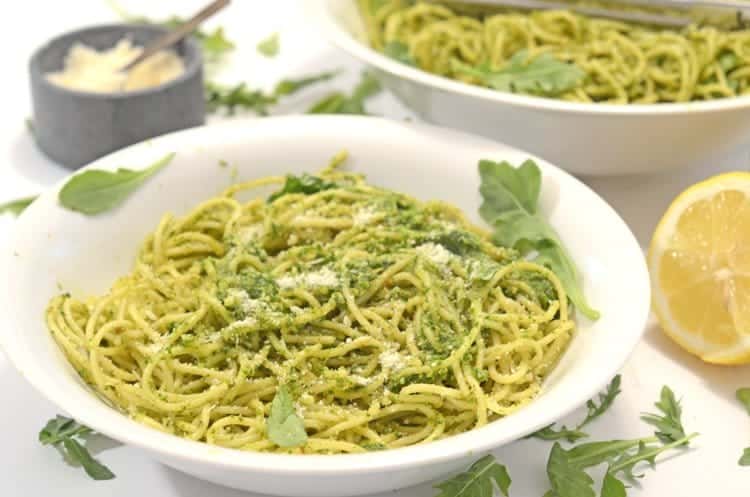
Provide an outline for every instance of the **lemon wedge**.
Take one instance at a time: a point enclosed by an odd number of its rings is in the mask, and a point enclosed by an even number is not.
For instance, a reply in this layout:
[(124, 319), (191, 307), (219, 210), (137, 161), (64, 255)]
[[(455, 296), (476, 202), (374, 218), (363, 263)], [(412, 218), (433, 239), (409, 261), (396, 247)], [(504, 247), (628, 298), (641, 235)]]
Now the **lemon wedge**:
[(707, 362), (718, 364), (750, 364), (750, 172), (733, 172), (719, 175), (692, 186), (679, 195), (672, 203), (656, 228), (649, 250), (648, 257), (653, 293), (653, 307), (663, 331), (683, 348)]

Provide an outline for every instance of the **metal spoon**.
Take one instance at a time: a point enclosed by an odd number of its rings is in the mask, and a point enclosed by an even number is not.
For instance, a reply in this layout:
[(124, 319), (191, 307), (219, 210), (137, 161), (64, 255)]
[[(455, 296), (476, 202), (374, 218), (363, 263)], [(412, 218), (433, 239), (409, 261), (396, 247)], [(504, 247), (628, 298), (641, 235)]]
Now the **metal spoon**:
[(204, 8), (187, 21), (175, 29), (170, 31), (146, 46), (139, 56), (120, 69), (120, 72), (126, 72), (144, 60), (158, 52), (172, 46), (190, 34), (204, 21), (228, 5), (231, 0), (216, 0)]

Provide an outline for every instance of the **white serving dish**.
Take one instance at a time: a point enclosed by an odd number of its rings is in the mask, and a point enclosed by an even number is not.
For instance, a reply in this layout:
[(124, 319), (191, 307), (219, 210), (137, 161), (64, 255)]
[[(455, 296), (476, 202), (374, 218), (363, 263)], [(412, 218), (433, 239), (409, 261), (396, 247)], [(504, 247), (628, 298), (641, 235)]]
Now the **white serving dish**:
[(63, 289), (80, 295), (106, 291), (114, 279), (130, 270), (137, 248), (166, 211), (181, 214), (230, 185), (230, 169), (218, 166), (222, 159), (237, 168), (239, 179), (318, 170), (341, 148), (350, 151), (349, 168), (366, 174), (373, 183), (428, 199), (442, 199), (460, 206), (478, 223), (479, 179), (476, 164), (482, 157), (519, 163), (530, 155), (495, 142), (444, 129), (375, 118), (331, 116), (300, 116), (233, 122), (179, 132), (133, 146), (96, 161), (89, 168), (143, 167), (170, 152), (178, 152), (173, 162), (133, 194), (120, 208), (91, 218), (65, 209), (56, 202), (61, 183), (41, 196), (19, 217), (11, 245), (0, 248), (0, 343), (14, 365), (37, 390), (75, 419), (117, 440), (142, 448), (146, 453), (169, 466), (216, 483), (260, 493), (306, 497), (355, 495), (400, 488), (433, 479), (464, 468), (487, 451), (519, 438), (566, 415), (600, 390), (624, 363), (642, 335), (649, 308), (649, 280), (641, 249), (626, 225), (606, 203), (580, 181), (544, 161), (537, 161), (543, 172), (542, 207), (583, 272), (586, 295), (603, 316), (598, 322), (579, 321), (579, 331), (537, 400), (519, 412), (480, 429), (429, 444), (362, 455), (306, 456), (242, 452), (190, 441), (159, 432), (130, 420), (95, 397), (67, 362), (45, 327), (43, 315), (48, 300)]
[(434, 75), (395, 61), (368, 47), (355, 0), (306, 0), (309, 16), (322, 34), (338, 47), (371, 67), (387, 88), (427, 121), (489, 137), (529, 151), (554, 163), (573, 174), (599, 176), (652, 173), (707, 164), (722, 159), (750, 144), (750, 96), (710, 101), (673, 104), (627, 105), (585, 104), (511, 94), (471, 85)]

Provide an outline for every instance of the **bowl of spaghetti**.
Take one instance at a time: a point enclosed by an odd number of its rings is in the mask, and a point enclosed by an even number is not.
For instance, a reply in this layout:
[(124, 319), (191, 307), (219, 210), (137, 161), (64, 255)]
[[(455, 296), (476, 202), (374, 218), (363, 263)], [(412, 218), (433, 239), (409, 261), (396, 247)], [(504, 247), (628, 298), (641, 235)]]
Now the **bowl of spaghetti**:
[(588, 17), (568, 11), (537, 11), (489, 10), (437, 2), (402, 0), (370, 1), (320, 0), (310, 3), (311, 16), (322, 33), (339, 48), (367, 64), (399, 99), (428, 121), (486, 136), (517, 146), (552, 161), (574, 174), (598, 176), (661, 172), (719, 161), (747, 145), (750, 125), (750, 29), (733, 25), (731, 20), (697, 20), (694, 25), (676, 30)]
[[(275, 495), (347, 496), (396, 489), (446, 475), (489, 451), (548, 425), (586, 402), (612, 378), (640, 339), (649, 310), (649, 282), (640, 248), (623, 221), (602, 199), (569, 174), (528, 154), (491, 141), (440, 128), (361, 117), (303, 116), (228, 123), (167, 135), (98, 160), (81, 172), (147, 164), (167, 155), (172, 160), (116, 208), (93, 216), (62, 207), (66, 180), (36, 200), (19, 219), (14, 239), (0, 259), (6, 279), (0, 294), (4, 319), (0, 343), (11, 361), (35, 388), (78, 421), (115, 439), (140, 448), (171, 467), (223, 485)], [(521, 201), (545, 228), (576, 269), (563, 269), (523, 253), (507, 240), (514, 230), (492, 233), (484, 221), (491, 193), (484, 175), (512, 171), (532, 180)], [(581, 284), (569, 289), (576, 270)]]

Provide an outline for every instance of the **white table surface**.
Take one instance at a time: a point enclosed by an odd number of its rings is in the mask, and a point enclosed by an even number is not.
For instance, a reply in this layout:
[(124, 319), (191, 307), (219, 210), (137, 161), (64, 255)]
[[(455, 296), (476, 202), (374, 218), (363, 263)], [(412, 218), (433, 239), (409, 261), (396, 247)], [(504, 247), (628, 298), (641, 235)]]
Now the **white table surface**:
[[(741, 468), (736, 463), (743, 447), (750, 446), (750, 420), (733, 397), (738, 386), (750, 386), (750, 367), (726, 368), (705, 365), (678, 349), (652, 323), (623, 371), (623, 392), (613, 408), (590, 430), (601, 439), (643, 436), (651, 432), (639, 419), (639, 412), (650, 409), (662, 384), (668, 384), (683, 398), (685, 426), (702, 434), (689, 452), (659, 464), (629, 495), (655, 497), (750, 496), (750, 468)], [(25, 496), (87, 497), (92, 496), (235, 497), (252, 495), (200, 481), (156, 463), (136, 449), (110, 444), (98, 455), (118, 476), (109, 482), (92, 482), (81, 470), (64, 465), (58, 452), (37, 443), (37, 432), (58, 410), (30, 387), (0, 353), (0, 496)], [(0, 46), (4, 47), (0, 105), (0, 202), (36, 193), (65, 176), (68, 171), (45, 158), (33, 144), (23, 122), (30, 114), (27, 62), (33, 50), (54, 34), (81, 26), (117, 20), (104, 0), (80, 0), (56, 1), (28, 0), (5, 5), (4, 28), (0, 30)], [(252, 85), (270, 87), (277, 79), (342, 67), (346, 72), (328, 85), (322, 85), (287, 100), (277, 108), (280, 113), (300, 112), (334, 86), (348, 90), (358, 78), (360, 64), (328, 45), (311, 30), (294, 0), (255, 1), (236, 0), (227, 12), (220, 14), (215, 22), (223, 26), (239, 47), (216, 77), (227, 82), (246, 80)], [(664, 209), (679, 191), (699, 180), (722, 171), (750, 167), (750, 151), (741, 151), (717, 164), (706, 164), (703, 168), (657, 176), (585, 180), (619, 211), (644, 246)], [(495, 455), (508, 466), (513, 479), (512, 497), (538, 497), (546, 488), (545, 466), (550, 444), (528, 439), (497, 450)], [(127, 9), (159, 18), (175, 13), (191, 14), (203, 1), (187, 0), (122, 0)], [(392, 97), (384, 93), (371, 101), (371, 112), (400, 119), (410, 113)], [(255, 44), (276, 30), (280, 32), (282, 48), (279, 57), (267, 60), (256, 53)], [(429, 484), (397, 492), (404, 497), (429, 497), (435, 493)], [(0, 217), (0, 243), (7, 243), (15, 222), (10, 215)], [(569, 422), (582, 416), (580, 410)]]

